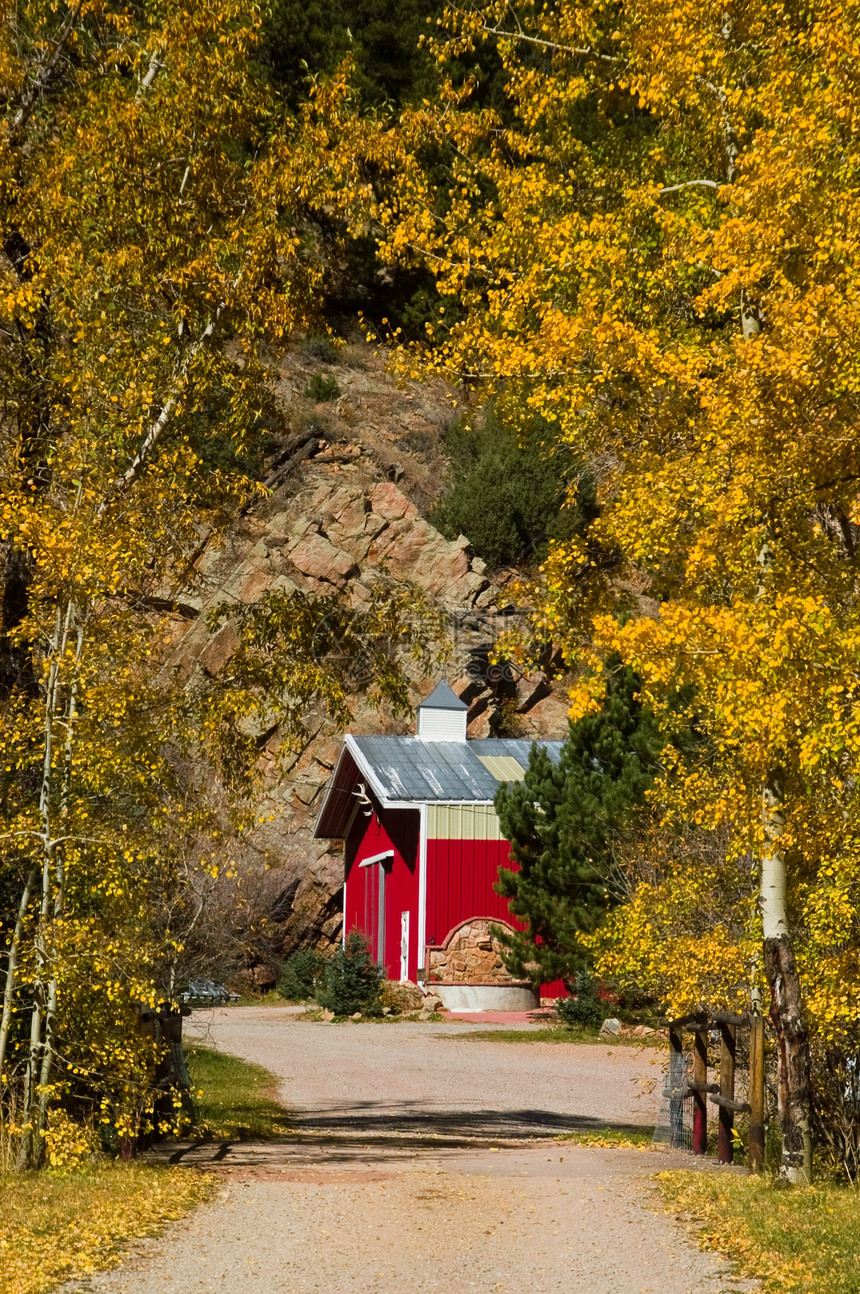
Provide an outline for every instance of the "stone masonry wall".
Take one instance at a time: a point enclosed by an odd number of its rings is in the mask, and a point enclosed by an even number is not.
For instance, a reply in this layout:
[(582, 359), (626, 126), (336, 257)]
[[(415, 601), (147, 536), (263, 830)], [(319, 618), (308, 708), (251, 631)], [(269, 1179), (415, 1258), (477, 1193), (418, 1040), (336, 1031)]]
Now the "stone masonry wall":
[(474, 919), (455, 929), (444, 946), (429, 950), (428, 982), (459, 984), (480, 983), (510, 984), (517, 982), (504, 966), (498, 943), (490, 934), (490, 926), (501, 924), (485, 919)]

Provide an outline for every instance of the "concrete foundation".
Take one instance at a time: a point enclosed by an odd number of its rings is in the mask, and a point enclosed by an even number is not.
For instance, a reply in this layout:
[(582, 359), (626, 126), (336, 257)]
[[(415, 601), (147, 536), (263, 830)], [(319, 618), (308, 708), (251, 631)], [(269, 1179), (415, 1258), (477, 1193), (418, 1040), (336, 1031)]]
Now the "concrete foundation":
[(446, 1008), (452, 1011), (481, 1013), (491, 1011), (527, 1011), (539, 1009), (538, 992), (528, 984), (455, 984), (433, 983), (432, 988)]

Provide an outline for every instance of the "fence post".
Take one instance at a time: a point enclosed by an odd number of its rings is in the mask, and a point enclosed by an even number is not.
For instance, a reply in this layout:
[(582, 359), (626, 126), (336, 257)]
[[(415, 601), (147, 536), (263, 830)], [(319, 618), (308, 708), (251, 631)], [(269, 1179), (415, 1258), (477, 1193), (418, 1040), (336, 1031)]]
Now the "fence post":
[[(720, 1026), (721, 1040), (720, 1073), (720, 1097), (734, 1102), (736, 1042), (735, 1026), (723, 1023)], [(733, 1111), (720, 1104), (719, 1111), (718, 1159), (719, 1163), (733, 1163), (733, 1146), (732, 1133)]]
[(682, 1081), (682, 1065), (679, 1059), (683, 1054), (682, 1034), (678, 1029), (669, 1029), (669, 1060), (668, 1085), (671, 1091), (669, 1110), (670, 1134), (670, 1147), (675, 1148), (683, 1147), (683, 1099), (674, 1094)]
[(751, 1020), (750, 1041), (750, 1091), (749, 1096), (750, 1110), (749, 1133), (749, 1173), (758, 1173), (762, 1171), (764, 1160), (765, 1138), (764, 1115), (764, 1019), (758, 1015), (754, 1015)]
[(692, 1141), (692, 1153), (697, 1154), (705, 1154), (707, 1149), (707, 1106), (706, 1102), (708, 1029), (706, 1025), (695, 1030), (693, 1078), (695, 1084), (694, 1099)]

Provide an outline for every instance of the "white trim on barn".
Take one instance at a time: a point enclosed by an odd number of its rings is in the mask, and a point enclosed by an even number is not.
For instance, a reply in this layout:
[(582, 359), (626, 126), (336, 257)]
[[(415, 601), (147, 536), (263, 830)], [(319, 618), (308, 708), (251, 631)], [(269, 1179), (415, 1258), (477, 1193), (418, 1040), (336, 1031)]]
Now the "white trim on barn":
[(425, 974), (425, 967), (423, 959), (426, 942), (427, 867), (428, 807), (425, 803), (419, 806), (418, 879), (418, 933), (416, 979), (423, 981)]
[(393, 849), (388, 849), (379, 853), (361, 860), (358, 865), (360, 867), (366, 867), (383, 861), (389, 859), (393, 861), (394, 853)]

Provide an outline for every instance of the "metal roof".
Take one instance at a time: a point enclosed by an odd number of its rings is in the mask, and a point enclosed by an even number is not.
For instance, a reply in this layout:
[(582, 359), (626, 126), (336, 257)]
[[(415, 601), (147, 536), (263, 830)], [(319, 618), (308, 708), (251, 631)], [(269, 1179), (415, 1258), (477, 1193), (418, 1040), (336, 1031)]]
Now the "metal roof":
[(458, 697), (448, 683), (444, 680), (439, 683), (425, 700), (419, 705), (417, 709), (442, 709), (459, 711), (468, 709), (468, 705)]
[(338, 837), (345, 834), (356, 803), (356, 787), (362, 781), (385, 807), (416, 807), (422, 803), (491, 803), (500, 783), (516, 780), (515, 769), (525, 770), (533, 743), (545, 747), (554, 763), (558, 762), (562, 740), (534, 742), (528, 739), (489, 738), (452, 742), (426, 741), (414, 736), (346, 736), (337, 766), (326, 790), (314, 833), (318, 837)]
[(514, 758), (524, 770), (528, 765), (530, 752), (533, 744), (546, 749), (553, 763), (558, 764), (562, 747), (564, 743), (562, 739), (534, 741), (528, 738), (476, 738), (469, 741), (469, 746), (478, 756), (504, 756)]

